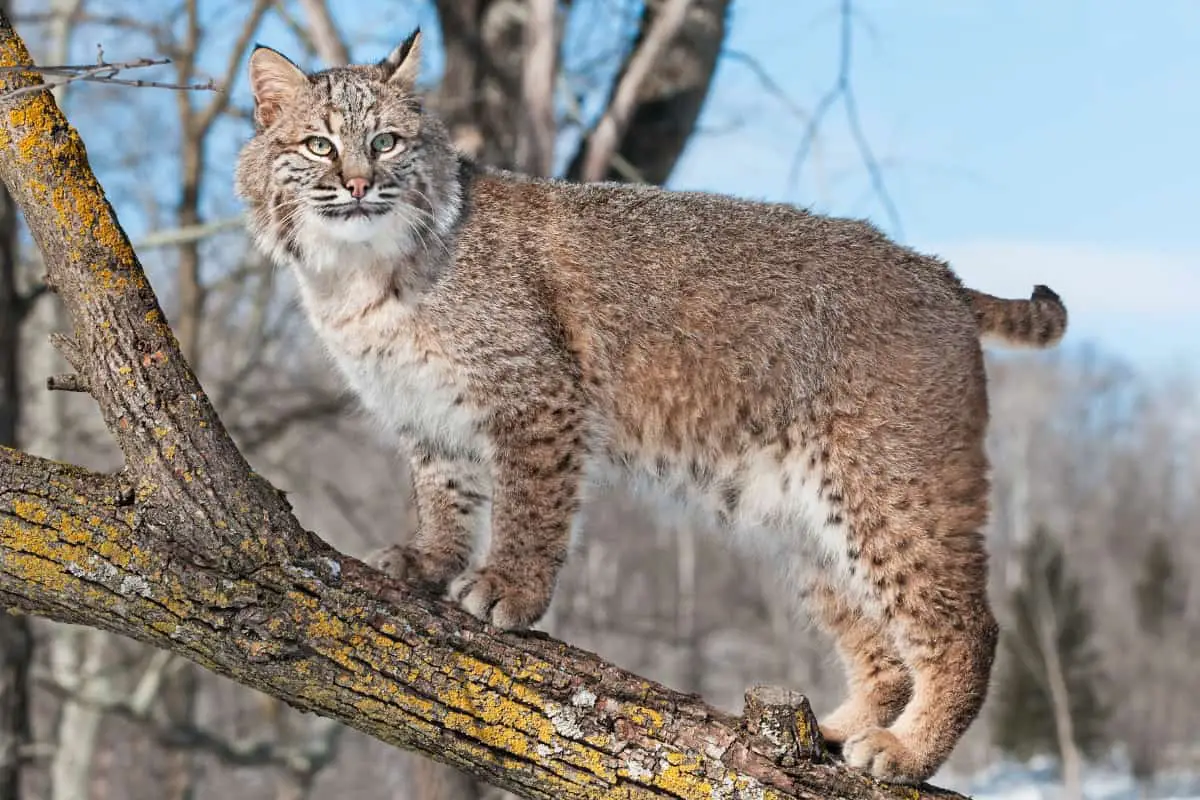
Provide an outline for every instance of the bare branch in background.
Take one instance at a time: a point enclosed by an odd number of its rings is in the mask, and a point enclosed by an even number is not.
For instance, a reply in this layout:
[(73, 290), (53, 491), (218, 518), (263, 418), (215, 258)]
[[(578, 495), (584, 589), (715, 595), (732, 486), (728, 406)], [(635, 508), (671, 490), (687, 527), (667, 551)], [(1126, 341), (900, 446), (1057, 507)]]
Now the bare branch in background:
[(134, 243), (136, 248), (141, 251), (160, 248), (165, 248), (198, 242), (220, 233), (241, 229), (244, 220), (240, 216), (225, 218), (183, 227), (153, 231), (145, 235)]
[[(244, 55), (250, 46), (263, 18), (271, 8), (272, 0), (255, 0), (243, 23), (239, 34), (228, 56), (221, 80), (222, 92), (210, 102), (193, 122), (195, 133), (206, 133), (217, 118), (226, 111), (232, 98), (232, 94), (229, 90), (238, 77)], [(195, 68), (194, 61), (196, 53), (192, 51), (189, 55), (189, 74)], [(195, 0), (191, 0), (188, 8), (194, 8)], [(198, 39), (192, 46), (199, 47)]]
[(517, 165), (519, 170), (536, 175), (550, 175), (554, 165), (554, 146), (557, 130), (554, 103), (555, 78), (557, 73), (558, 43), (556, 14), (557, 0), (530, 0), (524, 28), (524, 44), (525, 52), (522, 81), (522, 94), (525, 113), (525, 130), (518, 140)]
[[(219, 117), (228, 109), (232, 94), (228, 89), (236, 80), (244, 57), (264, 17), (271, 7), (273, 0), (255, 0), (243, 22), (227, 57), (221, 80), (227, 90), (198, 110), (186, 96), (177, 97), (177, 109), (181, 131), (180, 156), (180, 182), (175, 214), (177, 227), (187, 230), (204, 224), (200, 205), (203, 180), (206, 168), (206, 141)], [(199, 364), (200, 352), (198, 345), (205, 307), (208, 297), (202, 278), (199, 238), (180, 241), (176, 269), (179, 300), (175, 315), (178, 335), (184, 351)], [(191, 81), (197, 70), (197, 63), (204, 34), (200, 26), (198, 0), (186, 0), (186, 22), (183, 40), (177, 47), (177, 73), (181, 82)]]
[(839, 38), (839, 58), (837, 75), (832, 86), (821, 98), (815, 107), (792, 162), (788, 183), (792, 186), (798, 184), (805, 163), (816, 142), (820, 126), (835, 104), (841, 100), (847, 124), (871, 183), (873, 192), (881, 204), (888, 218), (895, 238), (903, 240), (903, 229), (898, 210), (886, 186), (881, 167), (869, 144), (862, 126), (852, 82), (854, 9), (853, 0), (841, 0), (839, 10), (840, 29)]
[[(717, 64), (728, 29), (727, 19), (732, 0), (692, 0), (680, 29), (657, 60), (657, 66), (640, 82), (628, 123), (610, 159), (610, 167), (602, 179), (659, 184), (666, 182), (688, 142), (696, 132), (699, 116), (712, 84)], [(623, 75), (629, 71), (633, 57), (665, 11), (667, 0), (649, 0), (642, 7), (637, 41), (619, 74), (613, 94), (618, 90)], [(566, 172), (567, 179), (580, 180), (585, 156), (592, 141), (590, 136), (585, 138), (571, 160)]]
[(307, 21), (307, 33), (318, 56), (326, 67), (341, 66), (349, 63), (350, 57), (349, 48), (338, 30), (326, 0), (297, 0)]
[(202, 83), (173, 83), (135, 79), (124, 79), (115, 77), (124, 71), (170, 64), (170, 59), (156, 59), (142, 58), (133, 61), (121, 62), (100, 62), (90, 65), (55, 66), (26, 68), (20, 67), (0, 67), (0, 72), (23, 71), (37, 72), (46, 77), (40, 85), (24, 87), (13, 91), (16, 96), (52, 89), (78, 81), (104, 83), (140, 88), (155, 88), (185, 91), (220, 91), (213, 81)]
[(639, 89), (670, 42), (680, 32), (691, 0), (666, 0), (645, 38), (634, 52), (610, 102), (588, 142), (581, 172), (581, 179), (588, 182), (602, 180), (608, 171), (611, 160), (621, 137), (628, 125)]

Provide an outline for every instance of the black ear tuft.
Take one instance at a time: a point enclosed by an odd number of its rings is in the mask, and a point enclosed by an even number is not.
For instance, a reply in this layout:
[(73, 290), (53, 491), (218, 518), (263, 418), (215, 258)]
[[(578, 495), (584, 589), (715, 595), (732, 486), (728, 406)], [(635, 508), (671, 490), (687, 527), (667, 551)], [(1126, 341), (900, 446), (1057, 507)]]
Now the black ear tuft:
[(419, 25), (399, 46), (392, 50), (390, 54), (378, 62), (378, 65), (384, 68), (388, 71), (389, 75), (407, 59), (412, 51), (414, 46), (418, 41), (421, 34), (421, 30)]
[(378, 63), (385, 73), (385, 80), (411, 90), (415, 85), (420, 66), (422, 31), (417, 27), (401, 45), (396, 48), (385, 58)]

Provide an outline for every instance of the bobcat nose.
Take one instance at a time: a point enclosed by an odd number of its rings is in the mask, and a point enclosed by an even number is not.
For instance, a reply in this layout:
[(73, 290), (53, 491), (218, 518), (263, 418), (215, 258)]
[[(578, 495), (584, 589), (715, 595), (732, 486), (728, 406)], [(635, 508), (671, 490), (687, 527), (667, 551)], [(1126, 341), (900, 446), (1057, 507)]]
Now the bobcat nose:
[(353, 197), (357, 199), (362, 199), (370, 188), (371, 184), (368, 179), (361, 177), (354, 177), (345, 180), (344, 184), (345, 188), (349, 189)]

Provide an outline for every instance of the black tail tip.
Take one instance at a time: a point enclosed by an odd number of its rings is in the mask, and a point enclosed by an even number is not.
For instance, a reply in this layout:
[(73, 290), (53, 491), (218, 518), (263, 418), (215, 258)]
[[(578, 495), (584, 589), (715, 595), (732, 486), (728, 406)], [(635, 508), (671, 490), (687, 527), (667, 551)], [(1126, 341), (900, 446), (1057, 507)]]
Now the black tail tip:
[(1031, 300), (1036, 301), (1048, 301), (1061, 304), (1061, 297), (1047, 286), (1038, 284), (1034, 287)]

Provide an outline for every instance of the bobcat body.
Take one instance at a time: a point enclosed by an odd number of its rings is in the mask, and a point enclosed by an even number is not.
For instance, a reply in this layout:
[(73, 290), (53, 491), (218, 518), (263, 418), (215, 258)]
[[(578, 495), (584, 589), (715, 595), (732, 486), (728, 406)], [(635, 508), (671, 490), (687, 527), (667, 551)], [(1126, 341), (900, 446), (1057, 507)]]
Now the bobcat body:
[(441, 123), (422, 108), (414, 89), (421, 42), (417, 33), (382, 63), (305, 74), (277, 52), (259, 47), (250, 61), (258, 130), (240, 156), (235, 182), (250, 211), (250, 229), (262, 250), (295, 272), (309, 318), (351, 387), (386, 429), (411, 448), (419, 527), (413, 541), (386, 549), (376, 563), (406, 580), (449, 591), (468, 611), (504, 629), (527, 628), (546, 611), (588, 488), (609, 480), (629, 481), (777, 565), (784, 585), (835, 637), (849, 676), (849, 699), (822, 723), (822, 732), (850, 763), (882, 779), (915, 783), (933, 774), (978, 712), (986, 693), (998, 633), (986, 598), (986, 557), (980, 532), (987, 516), (986, 391), (981, 335), (1038, 347), (1055, 343), (1065, 331), (1066, 311), (1054, 292), (1039, 286), (1029, 300), (1004, 300), (964, 288), (946, 264), (893, 243), (866, 222), (816, 216), (791, 207), (638, 186), (545, 181), (478, 168), (455, 153)]

